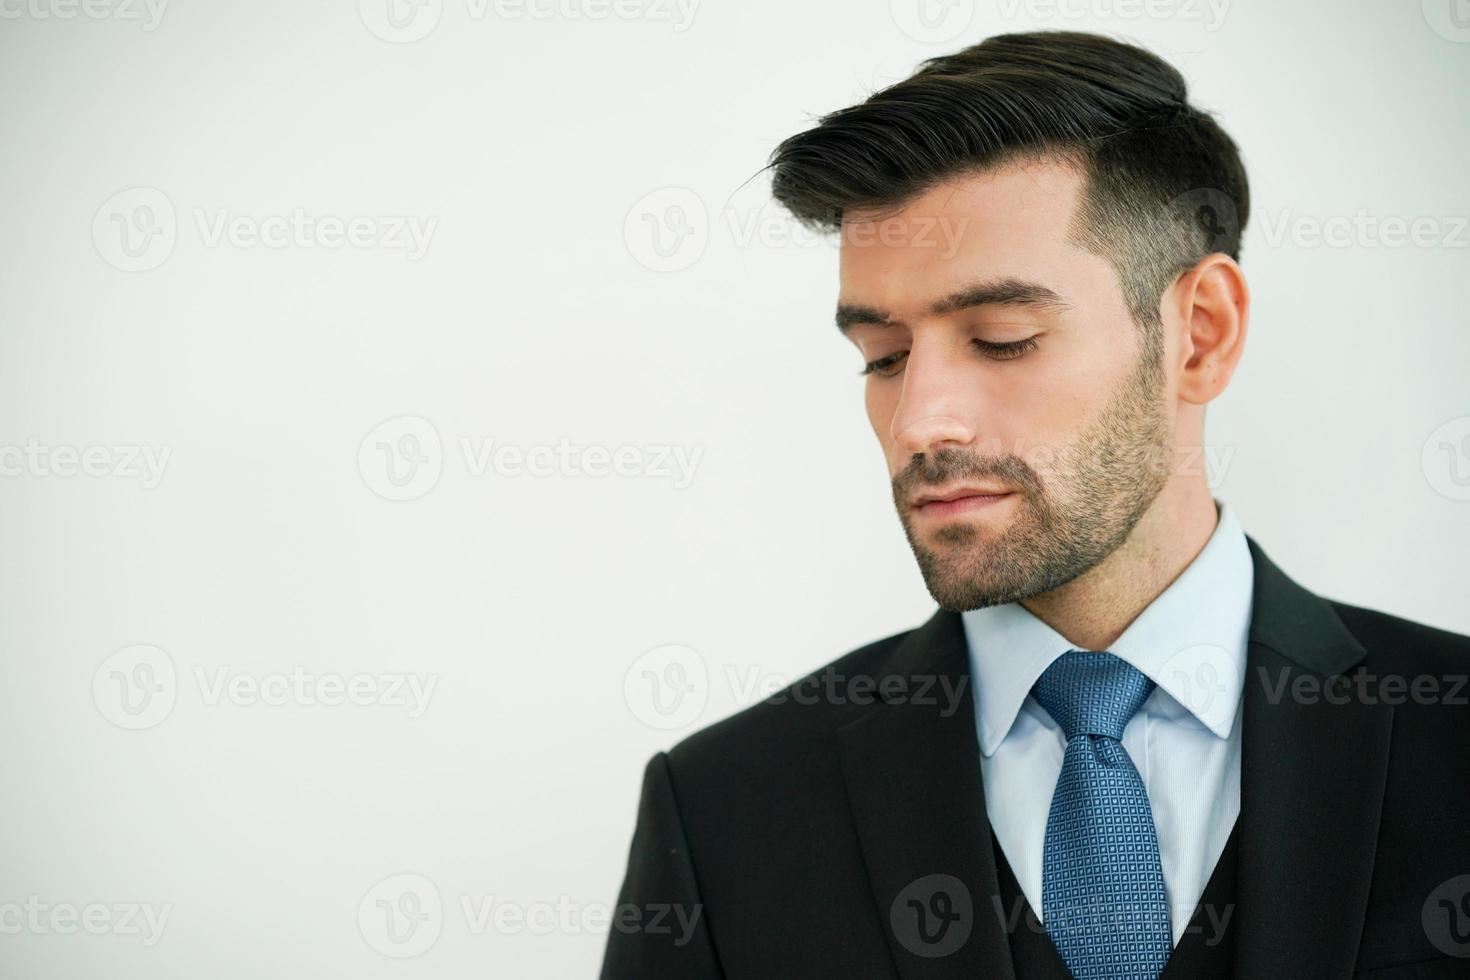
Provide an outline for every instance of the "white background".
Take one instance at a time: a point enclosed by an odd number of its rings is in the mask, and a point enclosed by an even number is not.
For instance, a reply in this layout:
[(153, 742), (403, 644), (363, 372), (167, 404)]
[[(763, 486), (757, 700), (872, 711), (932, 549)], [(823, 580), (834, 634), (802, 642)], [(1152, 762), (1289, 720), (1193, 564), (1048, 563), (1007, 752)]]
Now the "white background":
[[(12, 447), (0, 490), (5, 708), (0, 713), (0, 972), (9, 977), (571, 977), (595, 975), (627, 853), (642, 768), (650, 754), (761, 695), (742, 685), (791, 679), (859, 645), (920, 623), (933, 609), (891, 508), (887, 475), (862, 410), (858, 356), (832, 328), (836, 251), (785, 223), (757, 172), (778, 140), (942, 54), (1000, 31), (1083, 27), (1139, 40), (1176, 63), (1242, 146), (1255, 196), (1243, 259), (1255, 295), (1247, 353), (1231, 388), (1208, 413), (1218, 495), (1288, 574), (1324, 595), (1470, 633), (1470, 383), (1470, 230), (1470, 28), (1456, 29), (1449, 3), (1238, 2), (1211, 9), (1200, 0), (931, 3), (927, 29), (914, 1), (629, 1), (618, 10), (549, 0), (499, 8), (465, 0), (428, 0), (393, 27), (382, 0), (317, 3), (172, 1), (156, 21), (143, 5), (70, 7), (67, 0), (0, 0), (0, 447)], [(527, 475), (475, 467), (489, 446), (627, 449), (624, 475)], [(638, 700), (639, 680), (671, 643), (707, 681), (674, 719)], [(216, 682), (269, 683), (293, 672), (375, 686), (367, 704), (320, 704), (292, 688), (272, 705)], [(385, 456), (418, 434), (424, 484), (392, 485)], [(298, 211), (319, 230), (273, 247), (239, 237)], [(420, 929), (388, 935), (380, 899), (419, 895)], [(1375, 223), (1426, 218), (1429, 242), (1386, 244)], [(426, 704), (391, 704), (394, 674), (434, 683)], [(409, 254), (392, 228), (400, 217), (433, 229), (421, 254)], [(169, 915), (159, 936), (123, 920), (128, 904)], [(331, 246), (331, 224), (358, 217), (365, 244)], [(131, 448), (169, 454), (157, 480), (126, 459)], [(691, 479), (658, 462), (659, 446), (691, 454)], [(128, 256), (117, 220), (157, 230)], [(91, 454), (93, 475), (68, 471), (66, 447)], [(121, 685), (153, 667), (154, 700)], [(1335, 222), (1349, 237), (1324, 245), (1311, 228)]]

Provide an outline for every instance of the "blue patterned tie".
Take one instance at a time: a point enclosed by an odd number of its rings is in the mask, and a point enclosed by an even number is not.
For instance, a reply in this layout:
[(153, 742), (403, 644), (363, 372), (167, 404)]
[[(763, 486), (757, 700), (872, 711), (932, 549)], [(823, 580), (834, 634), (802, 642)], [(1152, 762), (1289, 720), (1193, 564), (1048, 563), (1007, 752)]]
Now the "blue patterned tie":
[(1151, 679), (1109, 652), (1072, 651), (1057, 659), (1038, 680), (1031, 693), (1062, 729), (1068, 741), (1047, 821), (1043, 861), (1043, 920), (1048, 933), (1076, 980), (1155, 980), (1172, 951), (1169, 915), (1155, 827), (1143, 781), (1120, 741), (1124, 728), (1155, 687)]

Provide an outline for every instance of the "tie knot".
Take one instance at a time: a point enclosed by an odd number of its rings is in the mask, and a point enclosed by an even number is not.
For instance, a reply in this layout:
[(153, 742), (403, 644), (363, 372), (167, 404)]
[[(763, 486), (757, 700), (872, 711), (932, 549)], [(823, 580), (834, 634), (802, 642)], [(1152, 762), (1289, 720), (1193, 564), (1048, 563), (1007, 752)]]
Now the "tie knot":
[(1080, 734), (1098, 735), (1120, 740), (1127, 723), (1148, 697), (1155, 685), (1147, 676), (1110, 652), (1071, 651), (1058, 658), (1045, 670), (1032, 689), (1032, 695), (1062, 729), (1068, 741)]

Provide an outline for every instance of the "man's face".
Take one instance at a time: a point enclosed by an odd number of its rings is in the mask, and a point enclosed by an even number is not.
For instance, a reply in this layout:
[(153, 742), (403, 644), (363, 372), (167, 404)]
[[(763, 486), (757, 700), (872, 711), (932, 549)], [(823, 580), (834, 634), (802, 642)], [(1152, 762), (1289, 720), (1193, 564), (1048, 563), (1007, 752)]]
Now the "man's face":
[(1150, 345), (1130, 315), (1113, 266), (1105, 259), (1069, 243), (1069, 229), (1084, 183), (1079, 172), (1059, 165), (1032, 163), (947, 181), (898, 210), (878, 215), (850, 214), (843, 226), (838, 322), (873, 369), (865, 378), (867, 413), (885, 453), (899, 515), (927, 586), (941, 607), (956, 611), (1018, 600), (1057, 588), (1091, 568), (1119, 546), (1168, 481), (1175, 437), (1174, 384), (1165, 366), (1177, 345), (1166, 331)]

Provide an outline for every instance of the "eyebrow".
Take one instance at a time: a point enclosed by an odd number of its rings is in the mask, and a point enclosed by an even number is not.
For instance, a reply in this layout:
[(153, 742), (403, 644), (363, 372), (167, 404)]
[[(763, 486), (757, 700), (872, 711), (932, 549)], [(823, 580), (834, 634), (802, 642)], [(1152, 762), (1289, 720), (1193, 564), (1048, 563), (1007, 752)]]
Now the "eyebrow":
[[(1071, 309), (1071, 305), (1053, 290), (1039, 283), (1013, 278), (1003, 278), (973, 283), (931, 304), (927, 315), (937, 317), (985, 305), (1019, 306), (1050, 312), (1059, 312)], [(858, 324), (872, 324), (885, 327), (903, 325), (884, 310), (863, 304), (838, 304), (835, 320), (838, 328), (845, 336), (851, 327)]]

